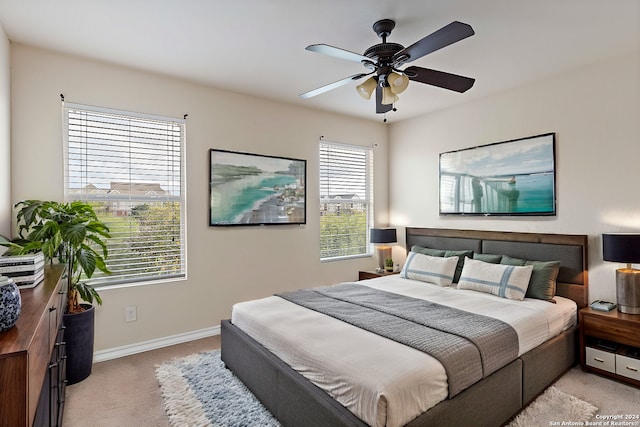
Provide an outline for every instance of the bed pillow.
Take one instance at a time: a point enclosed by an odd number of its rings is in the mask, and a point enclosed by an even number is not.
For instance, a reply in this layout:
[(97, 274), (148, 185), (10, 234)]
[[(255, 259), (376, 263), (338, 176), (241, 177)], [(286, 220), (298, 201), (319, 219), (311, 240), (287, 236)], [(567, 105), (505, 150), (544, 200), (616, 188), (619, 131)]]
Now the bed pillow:
[(454, 275), (458, 259), (457, 257), (435, 257), (411, 251), (408, 255), (399, 277), (432, 283), (441, 286), (450, 286), (453, 280)]
[(526, 260), (518, 258), (511, 257), (503, 254), (501, 259), (500, 264), (518, 266), (523, 266), (526, 264)]
[(494, 264), (498, 264), (500, 263), (502, 259), (502, 255), (486, 254), (474, 253), (473, 255), (473, 259), (485, 262)]
[(473, 255), (473, 251), (469, 250), (461, 250), (459, 251), (447, 250), (444, 255), (446, 257), (458, 256), (458, 262), (457, 264), (453, 282), (458, 283), (461, 274), (463, 269), (464, 262), (467, 257), (471, 258)]
[(462, 250), (458, 251), (437, 249), (429, 248), (415, 245), (411, 247), (411, 251), (431, 256), (438, 257), (449, 257), (456, 256), (458, 257), (458, 261), (455, 272), (453, 282), (456, 283), (458, 282), (463, 266), (465, 257), (469, 257), (473, 256), (473, 251), (469, 250)]
[(493, 294), (503, 298), (518, 300), (523, 300), (526, 294), (530, 279), (533, 266), (518, 266), (498, 264), (493, 264), (467, 258), (464, 263), (464, 265), (460, 279), (458, 283), (458, 289), (468, 289)]
[(434, 249), (420, 246), (414, 245), (411, 249), (412, 252), (416, 252), (422, 254), (437, 257), (444, 257), (446, 252), (445, 250)]
[(550, 261), (546, 262), (538, 261), (526, 261), (526, 265), (531, 265), (533, 268), (529, 286), (526, 293), (526, 297), (539, 299), (555, 303), (554, 299), (556, 288), (556, 281), (559, 271), (560, 261)]

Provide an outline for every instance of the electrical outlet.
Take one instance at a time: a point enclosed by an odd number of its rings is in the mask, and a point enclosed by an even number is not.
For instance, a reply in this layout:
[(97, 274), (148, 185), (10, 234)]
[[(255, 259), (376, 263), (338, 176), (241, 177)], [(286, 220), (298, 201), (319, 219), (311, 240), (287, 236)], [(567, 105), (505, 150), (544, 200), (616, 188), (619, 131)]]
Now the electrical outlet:
[(125, 322), (129, 322), (136, 321), (137, 319), (137, 307), (135, 306), (128, 306), (130, 307), (125, 307)]

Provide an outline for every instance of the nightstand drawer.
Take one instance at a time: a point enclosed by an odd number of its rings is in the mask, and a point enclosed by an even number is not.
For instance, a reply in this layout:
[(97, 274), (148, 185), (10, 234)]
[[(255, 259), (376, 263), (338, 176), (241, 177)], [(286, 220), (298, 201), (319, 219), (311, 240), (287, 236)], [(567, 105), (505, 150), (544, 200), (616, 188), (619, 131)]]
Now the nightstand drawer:
[(620, 355), (616, 355), (616, 374), (635, 379), (636, 380), (640, 380), (640, 360)]
[(613, 373), (617, 372), (616, 371), (616, 355), (612, 353), (607, 352), (589, 347), (586, 347), (586, 364), (593, 367)]

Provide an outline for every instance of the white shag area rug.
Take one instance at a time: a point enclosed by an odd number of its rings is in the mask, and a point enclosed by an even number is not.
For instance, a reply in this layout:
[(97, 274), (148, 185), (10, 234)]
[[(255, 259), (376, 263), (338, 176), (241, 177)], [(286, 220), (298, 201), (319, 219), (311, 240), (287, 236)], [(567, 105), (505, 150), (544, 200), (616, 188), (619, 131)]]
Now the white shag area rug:
[(156, 373), (160, 386), (169, 423), (173, 427), (210, 427), (245, 427), (249, 426), (278, 427), (279, 423), (232, 372), (225, 368), (220, 358), (219, 349), (215, 351), (200, 353), (156, 365)]
[(586, 421), (591, 420), (598, 410), (595, 406), (574, 396), (570, 395), (559, 390), (551, 385), (547, 390), (521, 412), (508, 426), (509, 427), (561, 426), (584, 426)]
[[(280, 427), (279, 423), (232, 372), (225, 368), (220, 358), (220, 350), (195, 354), (156, 365), (156, 373), (160, 386), (169, 423), (173, 427), (213, 426), (218, 427), (262, 426), (267, 427)], [(551, 386), (511, 422), (508, 427), (531, 427), (557, 425), (562, 426), (583, 425), (594, 416), (598, 409), (589, 403), (563, 392)]]

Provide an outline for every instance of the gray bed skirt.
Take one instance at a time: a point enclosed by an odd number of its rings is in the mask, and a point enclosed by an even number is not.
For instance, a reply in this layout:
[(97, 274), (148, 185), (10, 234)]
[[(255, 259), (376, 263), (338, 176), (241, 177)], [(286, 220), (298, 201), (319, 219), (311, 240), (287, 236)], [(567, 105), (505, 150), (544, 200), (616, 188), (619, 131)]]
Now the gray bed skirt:
[[(468, 425), (494, 427), (502, 425), (508, 421), (567, 370), (577, 362), (577, 328), (576, 326), (527, 353), (469, 388), (452, 399), (445, 400), (406, 425), (411, 427), (426, 426), (453, 426)], [(306, 379), (234, 325), (228, 319), (221, 322), (221, 356), (228, 369), (234, 372), (276, 418), (286, 427), (367, 426), (365, 423), (319, 388)]]

